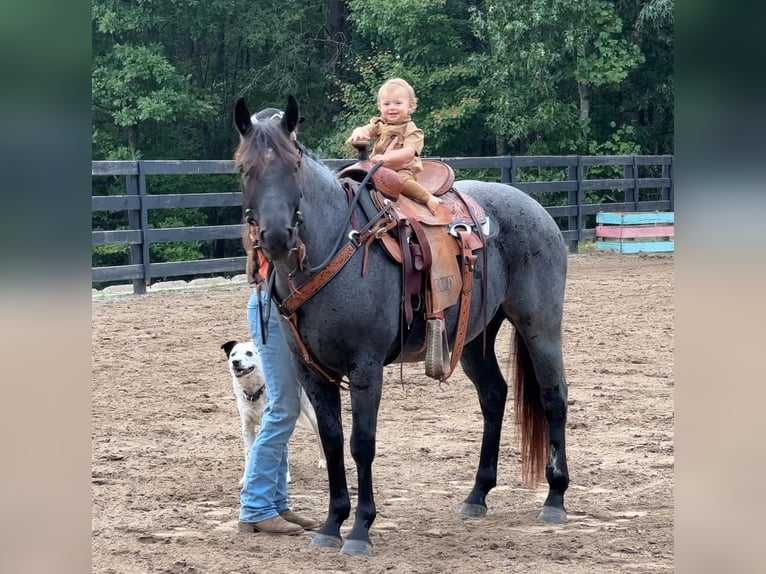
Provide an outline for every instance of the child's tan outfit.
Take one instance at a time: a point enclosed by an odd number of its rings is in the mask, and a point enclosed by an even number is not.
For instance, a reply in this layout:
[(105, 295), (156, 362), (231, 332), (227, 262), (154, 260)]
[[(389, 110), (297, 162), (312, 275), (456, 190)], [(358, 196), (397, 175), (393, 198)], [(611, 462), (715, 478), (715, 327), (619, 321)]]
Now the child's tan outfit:
[(403, 184), (402, 193), (408, 197), (422, 204), (427, 203), (431, 196), (430, 192), (415, 180), (415, 175), (423, 170), (420, 156), (424, 143), (424, 133), (407, 117), (403, 122), (396, 124), (389, 123), (381, 117), (373, 117), (368, 125), (364, 127), (367, 136), (376, 140), (371, 155), (384, 154), (393, 141), (393, 149), (400, 149), (406, 146), (415, 150), (415, 157), (412, 165), (405, 169), (397, 170)]

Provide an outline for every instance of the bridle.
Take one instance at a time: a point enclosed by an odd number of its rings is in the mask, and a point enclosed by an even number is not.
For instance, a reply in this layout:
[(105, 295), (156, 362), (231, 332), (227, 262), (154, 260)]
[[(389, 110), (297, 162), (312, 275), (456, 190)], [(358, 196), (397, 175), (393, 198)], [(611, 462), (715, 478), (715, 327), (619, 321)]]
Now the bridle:
[[(341, 243), (347, 236), (344, 231), (341, 231), (326, 258), (318, 265), (311, 267), (307, 267), (308, 264), (305, 245), (300, 237), (299, 227), (303, 222), (303, 215), (300, 209), (300, 203), (304, 196), (302, 186), (298, 183), (299, 201), (294, 212), (291, 226), (287, 228), (296, 236), (296, 246), (291, 250), (297, 254), (297, 263), (295, 267), (288, 275), (288, 283), (292, 280), (298, 271), (310, 274), (316, 273), (322, 270), (333, 260), (340, 248)], [(361, 195), (358, 190), (365, 189), (369, 181), (377, 170), (383, 165), (382, 161), (373, 165), (359, 185), (348, 206), (343, 221), (347, 222), (351, 221), (352, 215)], [(250, 207), (244, 210), (244, 221), (253, 228), (257, 237), (259, 226)], [(295, 140), (295, 147), (298, 153), (298, 159), (292, 171), (297, 174), (301, 170), (304, 151), (301, 145)], [(270, 119), (278, 119), (282, 117), (282, 112), (274, 114)], [(254, 241), (253, 248), (260, 251), (261, 247)], [(349, 240), (356, 231), (352, 230), (348, 236)]]
[[(306, 253), (305, 246), (300, 238), (299, 228), (303, 221), (303, 215), (300, 209), (300, 202), (303, 197), (303, 192), (302, 187), (298, 181), (299, 199), (293, 214), (291, 224), (288, 229), (296, 239), (296, 245), (291, 251), (298, 253), (296, 269), (289, 275), (292, 275), (299, 270), (304, 271), (306, 267)], [(252, 243), (252, 247), (257, 251), (262, 250), (257, 240), (260, 229), (259, 223), (255, 217), (251, 208), (245, 208), (243, 216), (244, 222), (249, 226)], [(297, 174), (301, 170), (304, 151), (301, 145), (296, 141), (294, 143), (297, 154), (297, 160), (295, 165), (292, 169), (293, 174)], [(240, 181), (242, 182), (245, 174), (252, 168), (251, 164), (240, 168)], [(262, 121), (270, 121), (282, 118), (283, 112), (278, 112)]]
[[(297, 330), (296, 318), (294, 312), (287, 312), (285, 305), (288, 301), (293, 302), (309, 298), (326, 284), (362, 244), (381, 233), (381, 219), (373, 218), (360, 230), (352, 229), (347, 235), (345, 230), (363, 193), (375, 172), (383, 165), (382, 161), (372, 166), (361, 182), (354, 189), (341, 225), (341, 230), (325, 260), (313, 267), (308, 266), (305, 244), (300, 236), (300, 225), (304, 222), (300, 204), (304, 197), (302, 186), (298, 182), (299, 198), (290, 228), (294, 234), (296, 244), (291, 251), (296, 253), (296, 265), (287, 275), (286, 279), (290, 293), (284, 300), (276, 302), (280, 312), (292, 329), (305, 361), (327, 379), (341, 386), (343, 382), (330, 374), (312, 360)], [(276, 273), (273, 261), (269, 260), (267, 276), (259, 287), (266, 296), (268, 301), (267, 305), (259, 305), (259, 318), (261, 329), (262, 341), (265, 345), (268, 335), (267, 328), (271, 310), (270, 301), (273, 293)], [(253, 248), (257, 251), (262, 249), (257, 240), (259, 228), (258, 222), (250, 207), (244, 210), (244, 221), (250, 226)], [(302, 169), (303, 147), (295, 140), (295, 145), (298, 152), (298, 160), (293, 170), (296, 175)], [(299, 271), (305, 273), (310, 277), (298, 287), (295, 286), (294, 279)], [(343, 239), (347, 239), (347, 245), (341, 248)]]

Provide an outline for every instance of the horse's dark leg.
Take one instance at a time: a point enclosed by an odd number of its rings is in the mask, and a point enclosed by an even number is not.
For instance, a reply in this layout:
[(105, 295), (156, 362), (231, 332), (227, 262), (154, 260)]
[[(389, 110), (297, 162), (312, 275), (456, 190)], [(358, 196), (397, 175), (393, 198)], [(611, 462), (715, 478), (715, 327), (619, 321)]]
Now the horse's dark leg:
[(341, 415), (341, 404), (339, 388), (329, 383), (310, 380), (303, 385), (316, 412), (318, 427), (326, 457), (330, 498), (327, 519), (312, 539), (311, 546), (318, 547), (340, 548), (342, 544), (340, 529), (341, 525), (350, 516), (350, 500), (347, 485), (343, 454), (344, 442)]
[[(567, 414), (567, 386), (564, 374), (560, 332), (560, 328), (557, 323), (548, 329), (526, 329), (516, 334), (516, 354), (517, 368), (523, 371), (526, 395), (527, 413), (530, 418), (544, 416), (548, 431), (548, 459), (545, 465), (545, 474), (549, 487), (549, 491), (539, 518), (545, 522), (562, 523), (567, 519), (564, 504), (564, 494), (570, 482), (566, 458), (565, 429)], [(534, 451), (536, 445), (531, 445), (530, 450)]]
[(566, 511), (564, 505), (564, 494), (568, 487), (570, 480), (567, 466), (565, 446), (565, 427), (567, 415), (567, 390), (566, 383), (561, 382), (554, 387), (542, 390), (542, 401), (548, 420), (550, 436), (550, 454), (549, 461), (546, 466), (546, 478), (549, 485), (549, 491), (539, 518), (545, 522), (562, 523), (566, 520)]
[(353, 420), (350, 442), (351, 453), (356, 463), (358, 478), (358, 499), (354, 524), (343, 545), (342, 553), (357, 556), (371, 556), (372, 547), (369, 536), (369, 530), (376, 518), (376, 508), (373, 495), (372, 466), (375, 455), (377, 418), (381, 398), (383, 373), (382, 364), (369, 361), (360, 361), (350, 372), (352, 414)]
[(486, 355), (482, 336), (477, 337), (465, 346), (461, 360), (461, 365), (465, 374), (470, 378), (476, 388), (484, 420), (483, 435), (479, 463), (473, 488), (460, 508), (460, 515), (465, 518), (480, 518), (485, 516), (487, 511), (486, 497), (490, 490), (496, 486), (497, 470), (502, 423), (507, 395), (507, 384), (498, 365), (494, 350), (494, 344), (500, 326), (505, 318), (502, 312), (498, 312), (487, 327), (486, 338)]

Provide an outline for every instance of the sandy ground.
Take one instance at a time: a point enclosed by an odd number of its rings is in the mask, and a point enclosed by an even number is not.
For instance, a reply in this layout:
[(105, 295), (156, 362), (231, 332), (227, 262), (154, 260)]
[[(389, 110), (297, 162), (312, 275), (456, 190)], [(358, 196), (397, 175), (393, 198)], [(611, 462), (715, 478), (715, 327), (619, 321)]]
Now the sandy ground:
[[(483, 520), (461, 520), (457, 512), (473, 481), (481, 436), (481, 418), (475, 391), (460, 370), (443, 386), (421, 374), (423, 366), (387, 367), (378, 431), (378, 452), (374, 467), (378, 517), (372, 529), (373, 557), (364, 560), (308, 547), (310, 536), (280, 537), (236, 532), (243, 457), (237, 412), (221, 342), (247, 338), (244, 312), (250, 289), (244, 284), (151, 293), (143, 296), (94, 297), (92, 312), (92, 565), (96, 573), (307, 573), (322, 572), (475, 574), (488, 572), (595, 573), (673, 571), (674, 377), (674, 256), (630, 256), (598, 253), (571, 256), (565, 312), (564, 339), (569, 392), (568, 453), (572, 481), (566, 499), (569, 521), (563, 526), (545, 525), (536, 519), (546, 491), (522, 488), (511, 402), (507, 408), (497, 488), (488, 495), (489, 513)], [(326, 472), (317, 470), (314, 436), (299, 428), (291, 442), (291, 502), (295, 510), (322, 519), (328, 499)], [(502, 333), (497, 347), (502, 362), (508, 358), (510, 327)], [(356, 480), (351, 457), (346, 454), (352, 497)]]

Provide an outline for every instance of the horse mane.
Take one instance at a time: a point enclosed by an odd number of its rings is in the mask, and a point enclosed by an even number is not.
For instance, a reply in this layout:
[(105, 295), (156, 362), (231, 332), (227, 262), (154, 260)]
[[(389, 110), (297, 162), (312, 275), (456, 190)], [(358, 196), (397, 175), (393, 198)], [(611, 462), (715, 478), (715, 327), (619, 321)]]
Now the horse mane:
[(234, 156), (236, 169), (242, 173), (255, 169), (255, 175), (260, 176), (268, 166), (273, 157), (268, 153), (271, 149), (277, 158), (287, 165), (294, 165), (296, 169), (299, 163), (301, 152), (282, 127), (281, 123), (273, 121), (253, 123), (253, 128), (246, 136), (241, 136), (239, 145)]
[(308, 157), (318, 162), (320, 161), (318, 157), (313, 153), (306, 148), (303, 144), (296, 140), (294, 143), (297, 148), (302, 156)]

